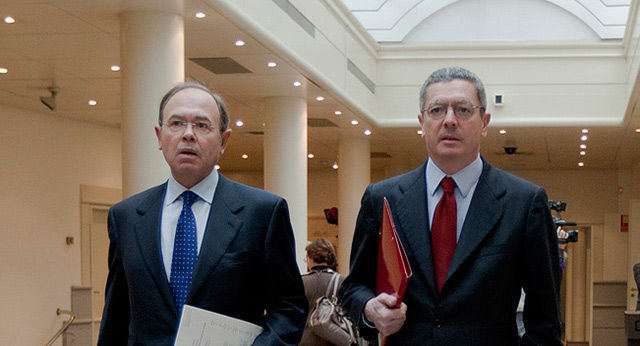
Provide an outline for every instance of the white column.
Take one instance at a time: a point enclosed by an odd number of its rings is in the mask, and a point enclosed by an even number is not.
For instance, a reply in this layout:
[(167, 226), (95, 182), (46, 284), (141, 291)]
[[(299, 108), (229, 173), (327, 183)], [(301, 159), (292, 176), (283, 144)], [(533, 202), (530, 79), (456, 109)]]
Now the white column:
[(154, 131), (154, 125), (158, 124), (158, 111), (161, 98), (172, 86), (184, 80), (184, 21), (181, 15), (159, 12), (135, 12), (125, 12), (120, 15), (121, 64), (122, 126), (123, 196), (127, 197), (165, 181), (169, 174), (169, 170), (160, 151)]
[(304, 262), (307, 239), (307, 202), (308, 189), (307, 156), (307, 107), (306, 100), (302, 98), (286, 97), (271, 97), (264, 101), (265, 118), (264, 143), (264, 186), (266, 190), (281, 196), (287, 200), (296, 244), (296, 256), (301, 272), (306, 272), (306, 266)]
[(338, 167), (338, 207), (339, 211), (338, 254), (338, 271), (346, 275), (349, 271), (349, 261), (354, 231), (363, 193), (370, 182), (371, 177), (370, 142), (366, 137), (361, 139), (341, 139), (339, 144)]

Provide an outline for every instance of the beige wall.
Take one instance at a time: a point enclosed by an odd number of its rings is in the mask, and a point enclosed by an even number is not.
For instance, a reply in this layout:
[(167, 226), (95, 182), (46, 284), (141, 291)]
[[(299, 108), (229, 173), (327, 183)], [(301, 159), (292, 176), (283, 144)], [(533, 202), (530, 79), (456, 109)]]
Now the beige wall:
[[(0, 303), (5, 313), (0, 314), (0, 334), (7, 345), (31, 345), (44, 344), (60, 326), (63, 318), (55, 315), (56, 308), (69, 309), (70, 286), (81, 284), (80, 271), (80, 219), (79, 184), (121, 188), (121, 150), (119, 129), (53, 117), (42, 114), (0, 106), (4, 126), (0, 127), (0, 133), (4, 145), (0, 147), (0, 192), (0, 231), (2, 240), (0, 244)], [(600, 281), (626, 280), (626, 233), (620, 233), (617, 227), (618, 214), (627, 211), (633, 179), (630, 170), (570, 170), (566, 171), (521, 171), (511, 172), (545, 187), (550, 198), (567, 202), (568, 206), (563, 218), (592, 226), (594, 269), (594, 279)], [(309, 225), (323, 229), (330, 228), (323, 219), (323, 209), (337, 205), (337, 172), (330, 170), (309, 172)], [(263, 187), (262, 172), (223, 172), (227, 177), (257, 187)], [(372, 182), (384, 179), (385, 172), (372, 172)], [(77, 238), (74, 245), (65, 245), (67, 235)], [(25, 326), (29, 326), (30, 333), (24, 333)], [(620, 185), (625, 192), (617, 192)]]
[[(120, 134), (118, 129), (58, 118), (42, 114), (0, 106), (0, 117), (4, 126), (0, 126), (0, 136), (3, 144), (0, 148), (0, 246), (0, 333), (3, 345), (44, 345), (60, 326), (65, 316), (56, 316), (56, 308), (70, 309), (70, 286), (80, 284), (80, 217), (79, 190), (80, 184), (85, 184), (119, 188), (121, 184), (121, 161)], [(74, 245), (65, 245), (66, 236), (73, 236), (76, 240)]]

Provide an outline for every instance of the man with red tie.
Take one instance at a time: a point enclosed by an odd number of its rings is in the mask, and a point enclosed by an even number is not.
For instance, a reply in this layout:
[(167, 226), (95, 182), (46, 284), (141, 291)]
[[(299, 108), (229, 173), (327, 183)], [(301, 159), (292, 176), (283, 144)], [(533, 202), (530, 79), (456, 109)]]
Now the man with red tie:
[[(492, 166), (480, 155), (480, 142), (487, 134), (490, 114), (486, 112), (486, 95), (482, 81), (475, 74), (462, 68), (450, 67), (435, 71), (425, 82), (420, 92), (420, 111), (419, 118), (429, 155), (425, 164), (410, 172), (369, 186), (364, 193), (353, 239), (350, 273), (340, 291), (343, 306), (359, 324), (361, 334), (367, 339), (373, 339), (379, 333), (388, 337), (386, 345), (488, 345), (561, 345), (558, 296), (558, 258), (557, 239), (544, 189)], [(403, 243), (413, 273), (402, 303), (398, 306), (396, 297), (384, 293), (376, 295), (376, 265), (384, 196), (388, 199), (399, 240)], [(527, 333), (519, 338), (515, 320), (521, 287), (526, 293), (524, 320)]]

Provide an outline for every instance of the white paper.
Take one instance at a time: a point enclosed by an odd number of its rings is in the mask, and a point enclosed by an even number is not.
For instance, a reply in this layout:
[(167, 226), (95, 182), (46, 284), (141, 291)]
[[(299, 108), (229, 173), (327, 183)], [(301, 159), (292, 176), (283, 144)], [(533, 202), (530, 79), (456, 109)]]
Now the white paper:
[(235, 318), (187, 305), (184, 305), (174, 346), (248, 346), (252, 344), (255, 339), (264, 329), (260, 326)]

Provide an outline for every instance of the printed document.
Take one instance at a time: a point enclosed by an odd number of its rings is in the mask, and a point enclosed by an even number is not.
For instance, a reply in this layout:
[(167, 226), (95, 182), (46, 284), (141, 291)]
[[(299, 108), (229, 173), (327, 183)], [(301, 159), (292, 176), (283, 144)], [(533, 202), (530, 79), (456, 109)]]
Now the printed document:
[(184, 305), (175, 343), (174, 346), (248, 346), (252, 344), (255, 339), (264, 329), (259, 326), (239, 319), (187, 305)]

